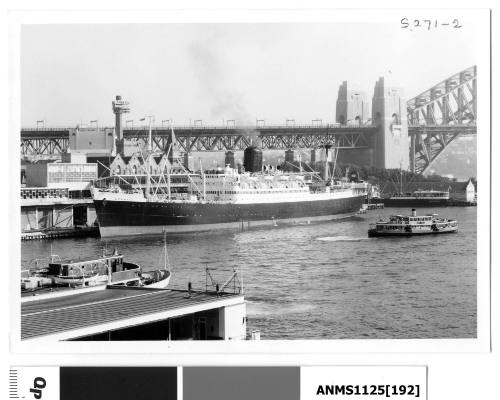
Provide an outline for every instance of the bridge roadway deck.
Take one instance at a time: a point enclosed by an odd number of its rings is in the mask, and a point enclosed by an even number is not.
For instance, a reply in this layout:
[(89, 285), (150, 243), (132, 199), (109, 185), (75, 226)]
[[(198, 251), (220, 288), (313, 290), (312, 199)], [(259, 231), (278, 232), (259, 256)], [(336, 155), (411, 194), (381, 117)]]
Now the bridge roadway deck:
[[(332, 133), (335, 134), (350, 134), (362, 132), (367, 133), (373, 133), (377, 129), (375, 125), (355, 126), (323, 125), (325, 126), (279, 126), (257, 127), (252, 126), (244, 127), (223, 127), (225, 126), (202, 127), (174, 126), (175, 135), (180, 137), (187, 136), (215, 136), (219, 135), (230, 136), (260, 136), (285, 135), (326, 134)], [(56, 128), (21, 128), (21, 139), (67, 139), (75, 127), (60, 127)], [(410, 134), (426, 130), (430, 132), (441, 131), (459, 131), (469, 134), (476, 134), (476, 124), (471, 125), (409, 125), (408, 130)], [(139, 128), (124, 128), (124, 138), (130, 138), (145, 137), (149, 134), (146, 127)], [(169, 136), (172, 129), (164, 127), (153, 127), (154, 136)], [(102, 127), (101, 130), (110, 129), (114, 129), (111, 127)]]
[[(257, 144), (264, 150), (313, 149), (329, 144), (342, 149), (360, 149), (373, 148), (374, 144), (373, 138), (378, 129), (376, 125), (363, 125), (359, 126), (351, 125), (328, 124), (324, 125), (261, 126), (175, 126), (174, 131), (177, 143), (181, 151), (189, 152), (210, 151), (240, 151), (253, 144)], [(21, 152), (23, 156), (38, 155), (59, 154), (64, 151), (70, 146), (69, 141), (70, 136), (75, 134), (77, 128), (61, 127), (51, 128), (22, 128), (21, 133)], [(435, 137), (445, 144), (440, 147), (445, 147), (450, 140), (444, 140), (448, 137), (454, 138), (460, 135), (474, 135), (478, 133), (475, 123), (470, 124), (424, 125), (410, 125), (407, 132), (412, 138), (425, 139), (430, 143)], [(153, 133), (153, 149), (166, 152), (170, 145), (172, 131), (170, 127), (157, 127), (152, 127)], [(148, 128), (144, 127), (124, 128), (123, 135), (126, 140), (147, 143)], [(112, 128), (101, 127), (98, 131), (112, 135)], [(88, 128), (82, 128), (81, 132), (96, 132)], [(410, 147), (410, 154), (415, 153), (416, 149)], [(426, 167), (431, 162), (427, 160)]]
[(473, 135), (477, 134), (477, 127), (474, 123), (470, 125), (414, 125), (416, 126), (409, 125), (408, 130), (409, 135), (426, 133), (430, 134), (441, 133), (445, 133), (465, 135)]
[[(185, 136), (189, 135), (193, 136), (206, 135), (230, 135), (234, 136), (247, 135), (257, 135), (261, 136), (272, 135), (292, 135), (309, 134), (348, 133), (373, 132), (378, 128), (373, 125), (363, 125), (359, 126), (353, 125), (327, 124), (325, 125), (305, 125), (283, 126), (177, 126), (173, 126), (174, 131), (176, 136)], [(38, 138), (68, 138), (71, 131), (76, 131), (76, 127), (53, 127), (41, 128), (27, 127), (21, 129), (21, 139)], [(134, 127), (136, 128), (124, 127), (123, 132), (125, 138), (129, 137), (148, 136), (148, 127)], [(156, 136), (168, 136), (172, 133), (170, 127), (153, 126), (152, 130)], [(99, 131), (112, 130), (114, 127), (99, 127)], [(84, 128), (79, 131), (96, 131), (88, 128)]]

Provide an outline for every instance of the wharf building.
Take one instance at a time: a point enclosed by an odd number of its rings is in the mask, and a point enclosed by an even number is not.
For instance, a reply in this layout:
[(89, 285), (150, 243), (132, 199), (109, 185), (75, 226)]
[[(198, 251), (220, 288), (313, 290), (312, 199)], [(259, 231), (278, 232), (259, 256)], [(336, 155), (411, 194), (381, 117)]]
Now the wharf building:
[(87, 163), (85, 154), (69, 153), (62, 155), (62, 162), (46, 162), (40, 161), (36, 163), (26, 164), (25, 169), (26, 173), (24, 183), (21, 187), (20, 194), (21, 216), (20, 222), (22, 238), (41, 238), (47, 236), (55, 235), (54, 231), (58, 231), (58, 235), (66, 235), (72, 230), (79, 228), (82, 232), (95, 226), (97, 218), (90, 194), (90, 183), (98, 178), (97, 163)]
[[(118, 138), (114, 128), (88, 128), (79, 126), (70, 133), (68, 150), (55, 160), (35, 160), (21, 164), (21, 237), (27, 239), (66, 236), (85, 233), (98, 234), (96, 214), (90, 190), (92, 184), (99, 184), (99, 178), (114, 178), (116, 183), (123, 184), (128, 182), (132, 187), (145, 188), (148, 172), (157, 182), (166, 171), (180, 176), (172, 178), (172, 187), (168, 190), (187, 193), (188, 181), (186, 174), (182, 175), (180, 166), (185, 161), (192, 163), (192, 158), (179, 154), (177, 146), (173, 146), (169, 155), (148, 155), (145, 161), (139, 154), (137, 146), (126, 145), (123, 140)], [(175, 138), (170, 139), (175, 145)], [(149, 165), (149, 172), (145, 169)]]
[[(145, 160), (136, 154), (126, 156), (119, 154), (114, 157), (106, 152), (98, 152), (99, 148), (85, 147), (94, 145), (92, 140), (81, 140), (74, 146), (79, 147), (78, 151), (63, 153), (60, 162), (51, 162), (41, 161), (25, 164), (20, 196), (21, 208), (21, 237), (27, 239), (54, 237), (88, 233), (97, 235), (97, 218), (90, 189), (93, 184), (98, 187), (112, 183), (129, 186), (135, 188), (145, 189), (148, 177), (160, 187), (160, 192), (170, 191), (180, 197), (188, 197), (188, 191), (190, 178), (187, 170), (181, 166), (182, 157), (173, 158), (166, 155), (148, 155)], [(165, 181), (164, 176), (167, 171), (171, 174), (170, 185)]]
[(60, 296), (46, 295), (25, 297), (21, 298), (21, 340), (26, 341), (41, 341), (46, 344), (47, 340), (58, 341), (110, 341), (133, 340), (165, 341), (174, 340), (246, 340), (247, 319), (244, 295), (238, 291), (233, 293), (208, 290), (151, 289), (145, 287), (107, 286), (97, 286), (88, 288), (69, 291)]

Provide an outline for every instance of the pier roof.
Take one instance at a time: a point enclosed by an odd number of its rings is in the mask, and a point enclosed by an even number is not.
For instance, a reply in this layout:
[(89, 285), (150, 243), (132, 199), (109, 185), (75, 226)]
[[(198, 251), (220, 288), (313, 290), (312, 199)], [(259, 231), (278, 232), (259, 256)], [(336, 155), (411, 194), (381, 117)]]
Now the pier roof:
[(36, 301), (21, 303), (21, 340), (36, 339), (67, 340), (99, 333), (148, 323), (207, 310), (243, 303), (243, 295), (226, 293), (218, 295), (214, 292), (191, 291), (190, 296), (186, 290), (115, 287), (109, 287), (105, 290)]

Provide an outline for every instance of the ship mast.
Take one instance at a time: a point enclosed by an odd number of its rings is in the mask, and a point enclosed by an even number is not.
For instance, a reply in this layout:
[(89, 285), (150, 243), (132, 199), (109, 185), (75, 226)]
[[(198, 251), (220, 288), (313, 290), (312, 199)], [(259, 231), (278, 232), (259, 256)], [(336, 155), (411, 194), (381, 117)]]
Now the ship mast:
[(170, 169), (170, 165), (168, 165), (167, 168), (167, 190), (168, 200), (171, 200), (171, 182)]
[(325, 156), (325, 163), (324, 167), (323, 178), (325, 182), (328, 182), (329, 176), (329, 165), (328, 167), (329, 154), (327, 145), (324, 146)]
[(403, 175), (402, 168), (402, 164), (400, 161), (400, 194), (404, 193), (403, 192)]
[(203, 189), (203, 200), (206, 200), (206, 180), (205, 173), (202, 166), (201, 158), (199, 158), (200, 170), (200, 174), (202, 175)]
[(166, 230), (164, 227), (163, 231), (164, 237), (164, 266), (166, 269), (168, 265), (168, 269), (170, 272), (170, 264), (168, 261), (168, 257), (166, 239)]
[(335, 176), (336, 164), (338, 155), (338, 151), (339, 151), (338, 147), (334, 147), (335, 156), (334, 161), (332, 175), (332, 183), (334, 180)]
[(145, 194), (147, 199), (151, 198), (150, 197), (151, 184), (150, 163), (150, 158), (152, 155), (152, 124), (153, 116), (149, 115), (139, 120), (144, 121), (148, 118), (148, 136), (147, 153), (145, 162), (146, 174), (147, 175), (146, 180), (146, 187)]
[[(168, 200), (171, 200), (170, 183), (170, 169), (171, 165), (168, 159), (169, 158), (170, 150), (171, 152), (173, 142), (171, 142), (167, 151), (163, 156), (167, 158), (166, 159), (162, 173), (162, 177), (163, 181), (167, 184), (167, 192)], [(165, 181), (164, 172), (166, 172), (167, 179)]]

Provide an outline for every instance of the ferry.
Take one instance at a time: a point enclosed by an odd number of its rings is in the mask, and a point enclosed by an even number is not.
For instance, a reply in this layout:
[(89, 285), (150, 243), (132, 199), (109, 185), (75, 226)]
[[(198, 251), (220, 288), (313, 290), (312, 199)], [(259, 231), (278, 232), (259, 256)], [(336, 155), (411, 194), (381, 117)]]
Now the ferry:
[(170, 269), (164, 268), (151, 271), (145, 271), (137, 264), (124, 261), (124, 256), (115, 250), (111, 255), (104, 254), (98, 258), (83, 260), (61, 260), (56, 256), (52, 256), (47, 266), (33, 270), (22, 270), (21, 275), (21, 293), (42, 290), (49, 291), (67, 288), (85, 288), (104, 285), (123, 286), (143, 286), (160, 289), (168, 287), (171, 275)]
[(412, 216), (396, 215), (391, 216), (387, 219), (382, 219), (370, 225), (368, 232), (368, 237), (402, 236), (410, 236), (428, 234), (453, 233), (458, 232), (458, 224), (457, 220), (438, 218), (437, 214), (417, 216), (416, 210), (412, 209)]
[(385, 198), (373, 199), (373, 201), (379, 202), (384, 204), (384, 206), (397, 207), (423, 207), (444, 206), (448, 206), (450, 203), (450, 191), (426, 190), (418, 190), (408, 193), (402, 193), (402, 192), (394, 194), (389, 198)]

